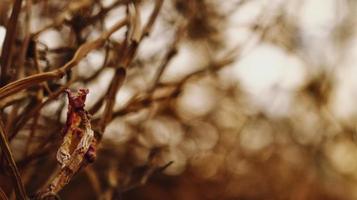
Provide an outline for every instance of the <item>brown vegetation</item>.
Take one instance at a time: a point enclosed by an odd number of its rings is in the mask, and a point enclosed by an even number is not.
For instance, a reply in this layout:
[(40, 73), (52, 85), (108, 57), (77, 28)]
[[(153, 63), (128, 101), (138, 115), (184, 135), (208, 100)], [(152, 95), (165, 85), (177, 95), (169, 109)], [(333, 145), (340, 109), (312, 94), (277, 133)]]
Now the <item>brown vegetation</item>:
[[(302, 84), (291, 92), (293, 105), (288, 114), (281, 116), (270, 113), (255, 104), (246, 88), (232, 77), (233, 68), (246, 54), (246, 49), (261, 43), (268, 43), (278, 48), (287, 55), (299, 58), (309, 67), (328, 65), (308, 58), (296, 19), (290, 16), (287, 6), (291, 0), (280, 4), (273, 10), (273, 4), (261, 10), (253, 23), (239, 25), (246, 28), (249, 36), (241, 43), (232, 45), (225, 31), (232, 25), (229, 17), (255, 1), (230, 1), (226, 3), (210, 0), (151, 0), (114, 0), (110, 1), (92, 0), (1, 0), (0, 5), (0, 25), (7, 29), (1, 52), (0, 89), (0, 130), (1, 134), (0, 169), (0, 199), (188, 199), (289, 199), (293, 200), (314, 199), (354, 199), (357, 173), (357, 153), (355, 121), (352, 117), (347, 120), (338, 119), (331, 110), (331, 100), (336, 90), (336, 77), (328, 70), (309, 70)], [(352, 19), (357, 6), (351, 1), (345, 1), (350, 13), (333, 29), (334, 41), (341, 51), (352, 40), (354, 32), (346, 24), (356, 24)], [(229, 8), (222, 9), (223, 3)], [(274, 102), (266, 97), (265, 101)]]

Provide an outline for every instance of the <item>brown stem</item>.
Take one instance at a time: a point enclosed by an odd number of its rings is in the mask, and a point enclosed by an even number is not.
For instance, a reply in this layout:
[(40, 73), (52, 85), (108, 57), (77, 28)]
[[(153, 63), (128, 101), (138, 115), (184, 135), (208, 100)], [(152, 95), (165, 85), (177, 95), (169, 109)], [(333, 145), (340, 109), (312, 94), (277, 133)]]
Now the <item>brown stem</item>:
[(124, 81), (126, 74), (126, 72), (124, 68), (118, 68), (116, 71), (111, 84), (109, 87), (108, 91), (108, 95), (105, 97), (105, 101), (106, 103), (104, 112), (100, 124), (99, 129), (102, 135), (103, 132), (104, 133), (105, 128), (110, 121), (111, 121), (112, 117), (116, 94), (119, 89)]
[(23, 115), (18, 119), (16, 124), (9, 136), (9, 141), (11, 141), (17, 134), (21, 129), (28, 121), (32, 117), (38, 115), (39, 112), (43, 107), (56, 98), (61, 94), (62, 94), (65, 89), (69, 87), (72, 83), (72, 80), (61, 87), (56, 91), (50, 94), (46, 100), (36, 105), (30, 110)]
[(15, 0), (10, 19), (9, 20), (7, 24), (7, 29), (4, 44), (2, 49), (1, 62), (1, 70), (0, 81), (0, 85), (5, 85), (7, 82), (7, 71), (11, 63), (12, 50), (14, 45), (15, 39), (18, 20), (18, 19), (21, 9), (22, 0)]
[(156, 19), (161, 9), (163, 2), (163, 0), (156, 0), (156, 3), (153, 11), (151, 15), (150, 16), (148, 23), (146, 25), (143, 30), (142, 38), (148, 36), (149, 36), (150, 33), (155, 21), (156, 21)]
[(24, 200), (28, 199), (21, 179), (20, 174), (17, 167), (13, 157), (8, 143), (7, 140), (4, 128), (3, 122), (0, 119), (0, 145), (3, 152), (5, 158), (10, 168), (11, 178), (13, 182), (16, 195), (18, 199), (20, 199)]
[(1, 188), (0, 186), (0, 200), (8, 200), (8, 198), (5, 193)]
[(150, 94), (155, 90), (155, 88), (158, 84), (162, 75), (170, 62), (172, 59), (177, 53), (177, 47), (183, 33), (183, 29), (184, 30), (181, 26), (177, 31), (176, 34), (175, 39), (171, 46), (167, 52), (163, 61), (156, 72), (155, 76), (154, 77), (153, 82), (148, 91), (149, 95)]
[(20, 79), (9, 84), (4, 86), (5, 87), (0, 88), (0, 100), (10, 95), (30, 87), (49, 80), (62, 78), (65, 74), (68, 71), (72, 68), (77, 65), (78, 62), (86, 56), (89, 52), (102, 46), (109, 37), (116, 31), (126, 24), (127, 22), (126, 18), (117, 23), (106, 32), (105, 32), (98, 38), (96, 40), (85, 43), (79, 47), (75, 54), (73, 58), (63, 66), (61, 68), (53, 70), (49, 72), (46, 72), (29, 76), (25, 78)]

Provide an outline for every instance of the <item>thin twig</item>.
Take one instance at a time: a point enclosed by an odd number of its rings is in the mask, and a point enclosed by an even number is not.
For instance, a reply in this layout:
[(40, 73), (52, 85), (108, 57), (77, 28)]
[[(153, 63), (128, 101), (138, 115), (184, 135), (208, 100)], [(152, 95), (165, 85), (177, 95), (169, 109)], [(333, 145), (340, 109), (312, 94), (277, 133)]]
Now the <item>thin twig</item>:
[[(162, 6), (163, 0), (157, 0), (153, 11), (150, 16), (149, 22), (145, 25), (144, 29), (140, 29), (141, 25), (139, 9), (133, 3), (128, 5), (128, 13), (129, 29), (127, 35), (127, 41), (126, 45), (129, 44), (122, 55), (120, 63), (120, 67), (128, 68), (133, 59), (140, 42), (150, 31), (153, 25), (157, 18), (159, 12)], [(104, 113), (102, 118), (100, 122), (99, 128), (101, 135), (103, 134), (106, 126), (112, 120), (114, 103), (115, 97), (118, 90), (121, 84), (125, 77), (125, 73), (121, 72), (121, 68), (117, 70), (118, 75), (114, 76), (112, 83), (109, 90), (108, 95), (106, 98), (106, 104)]]
[(153, 92), (160, 81), (160, 79), (165, 70), (172, 59), (177, 53), (178, 52), (177, 47), (180, 40), (182, 36), (183, 32), (183, 28), (181, 26), (176, 32), (175, 38), (174, 41), (167, 52), (164, 59), (160, 65), (154, 77), (153, 82), (148, 91), (149, 94), (153, 94), (151, 93)]
[(78, 62), (86, 56), (89, 52), (102, 46), (105, 42), (112, 34), (125, 25), (127, 22), (126, 18), (117, 23), (106, 32), (105, 32), (98, 38), (96, 40), (85, 43), (79, 47), (72, 59), (63, 66), (57, 69), (51, 71), (33, 75), (20, 79), (9, 84), (4, 86), (5, 87), (0, 88), (0, 100), (10, 95), (22, 90), (46, 81), (54, 79), (59, 79), (63, 77), (65, 73), (78, 64)]
[(14, 45), (15, 39), (18, 20), (18, 19), (21, 9), (22, 0), (15, 0), (10, 19), (9, 20), (7, 24), (7, 29), (4, 44), (2, 49), (1, 62), (1, 70), (0, 81), (0, 85), (5, 85), (7, 81), (8, 77), (7, 76), (7, 71), (11, 63), (12, 50)]
[(8, 200), (8, 198), (5, 193), (0, 186), (0, 200)]
[(6, 160), (10, 168), (11, 177), (13, 181), (14, 185), (15, 192), (18, 199), (20, 199), (24, 200), (28, 199), (25, 191), (24, 186), (21, 179), (20, 174), (17, 167), (13, 157), (8, 143), (7, 140), (4, 128), (3, 122), (0, 119), (0, 137), (1, 135), (0, 141), (0, 145)]
[(108, 90), (108, 94), (105, 98), (106, 105), (105, 108), (102, 119), (100, 124), (100, 128), (99, 129), (101, 133), (104, 133), (104, 131), (107, 125), (111, 120), (112, 119), (113, 109), (115, 101), (116, 94), (119, 89), (123, 83), (125, 79), (126, 75), (126, 72), (124, 68), (118, 68), (114, 76), (111, 84)]
[(128, 48), (122, 49), (125, 51), (121, 55), (120, 59), (119, 66), (116, 70), (115, 74), (111, 83), (109, 87), (108, 92), (105, 98), (105, 106), (103, 116), (100, 121), (99, 129), (100, 135), (100, 140), (107, 125), (112, 119), (112, 117), (115, 100), (116, 95), (124, 80), (126, 76), (126, 68), (128, 68), (133, 59), (140, 41), (142, 33), (140, 27), (140, 15), (138, 10), (134, 3), (130, 3), (127, 8), (128, 12), (128, 18), (129, 28), (127, 32), (127, 40), (123, 45)]
[(38, 114), (41, 109), (50, 102), (55, 99), (61, 94), (62, 94), (65, 89), (69, 87), (72, 83), (72, 81), (70, 81), (65, 84), (66, 85), (61, 86), (58, 90), (50, 94), (46, 100), (32, 107), (32, 109), (27, 112), (18, 119), (17, 120), (16, 126), (12, 129), (12, 132), (10, 132), (9, 138), (9, 142), (10, 141), (16, 136), (18, 132), (28, 121), (32, 117)]
[(151, 15), (150, 16), (149, 20), (145, 27), (144, 26), (143, 31), (142, 38), (145, 37), (149, 36), (150, 33), (155, 21), (156, 21), (156, 17), (157, 18), (162, 6), (163, 2), (163, 0), (156, 0), (156, 3), (153, 11)]

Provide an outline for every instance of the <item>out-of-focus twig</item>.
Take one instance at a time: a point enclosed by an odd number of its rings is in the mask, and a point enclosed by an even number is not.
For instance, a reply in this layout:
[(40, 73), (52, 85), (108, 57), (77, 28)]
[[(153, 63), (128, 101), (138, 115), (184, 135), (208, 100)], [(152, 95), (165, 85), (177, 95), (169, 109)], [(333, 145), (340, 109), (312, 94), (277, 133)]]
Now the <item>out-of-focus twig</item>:
[(178, 47), (177, 47), (180, 40), (180, 39), (184, 33), (183, 32), (184, 29), (181, 27), (180, 26), (176, 32), (176, 33), (174, 41), (171, 45), (157, 71), (154, 77), (153, 82), (148, 91), (149, 94), (151, 94), (158, 84), (162, 75), (172, 59), (177, 53), (178, 51)]
[(163, 2), (163, 0), (156, 0), (156, 3), (153, 11), (149, 18), (148, 22), (147, 23), (143, 29), (143, 33), (141, 37), (143, 38), (144, 37), (149, 36), (149, 35), (154, 24), (157, 18), (162, 6)]
[(124, 81), (126, 74), (126, 72), (124, 68), (118, 68), (115, 73), (114, 77), (110, 86), (108, 90), (108, 94), (105, 98), (104, 100), (106, 103), (105, 109), (103, 115), (100, 125), (100, 127), (99, 129), (101, 133), (103, 133), (107, 124), (111, 121), (113, 112), (112, 111), (114, 106), (116, 94), (118, 90)]

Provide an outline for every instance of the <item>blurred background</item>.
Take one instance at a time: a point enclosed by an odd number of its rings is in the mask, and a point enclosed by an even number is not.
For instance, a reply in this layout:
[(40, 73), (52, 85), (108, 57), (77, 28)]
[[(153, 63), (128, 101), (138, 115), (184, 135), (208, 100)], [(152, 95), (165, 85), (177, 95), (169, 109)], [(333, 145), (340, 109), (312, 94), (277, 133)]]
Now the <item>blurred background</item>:
[[(117, 93), (112, 120), (106, 129), (99, 147), (97, 161), (84, 169), (60, 193), (61, 199), (93, 199), (156, 200), (165, 199), (186, 200), (223, 199), (256, 200), (260, 199), (323, 200), (357, 199), (357, 77), (357, 0), (346, 0), (166, 0), (163, 4), (151, 34), (141, 42), (136, 55), (128, 70), (124, 84)], [(74, 1), (32, 0), (30, 14), (21, 13), (18, 27), (26, 27), (31, 32), (37, 32), (63, 14), (65, 23), (47, 29), (38, 36), (37, 47), (40, 57), (39, 68), (44, 72), (67, 63), (77, 45), (96, 37), (126, 15), (125, 1), (105, 0), (78, 0)], [(59, 135), (50, 138), (62, 128), (66, 119), (67, 101), (63, 94), (42, 108), (36, 123), (37, 127), (27, 154), (23, 152), (34, 120), (28, 120), (11, 142), (14, 155), (18, 162), (27, 190), (33, 193), (45, 183), (56, 164), (55, 157)], [(125, 38), (125, 29), (114, 33), (104, 48), (93, 51), (74, 68), (71, 75), (62, 80), (49, 83), (53, 90), (71, 80), (70, 89), (86, 88), (90, 90), (86, 103), (86, 109), (92, 111), (94, 128), (104, 109), (99, 102), (106, 93), (114, 73), (117, 59), (118, 44)], [(0, 45), (4, 40), (5, 33), (4, 22), (10, 12), (11, 0), (1, 0), (0, 5)], [(146, 22), (154, 6), (154, 1), (137, 0), (142, 22)], [(3, 111), (2, 116), (7, 119), (13, 111), (14, 105), (2, 105)], [(40, 144), (49, 151), (29, 158), (25, 157), (38, 149)], [(24, 28), (19, 28), (16, 44), (20, 47), (24, 39)], [(20, 105), (26, 107), (36, 95), (35, 91), (32, 96), (21, 99)], [(103, 10), (107, 10), (95, 23), (86, 23)], [(65, 11), (81, 3), (86, 5), (76, 12)], [(24, 74), (32, 74), (35, 70), (30, 68)], [(33, 65), (29, 58), (26, 63)]]

